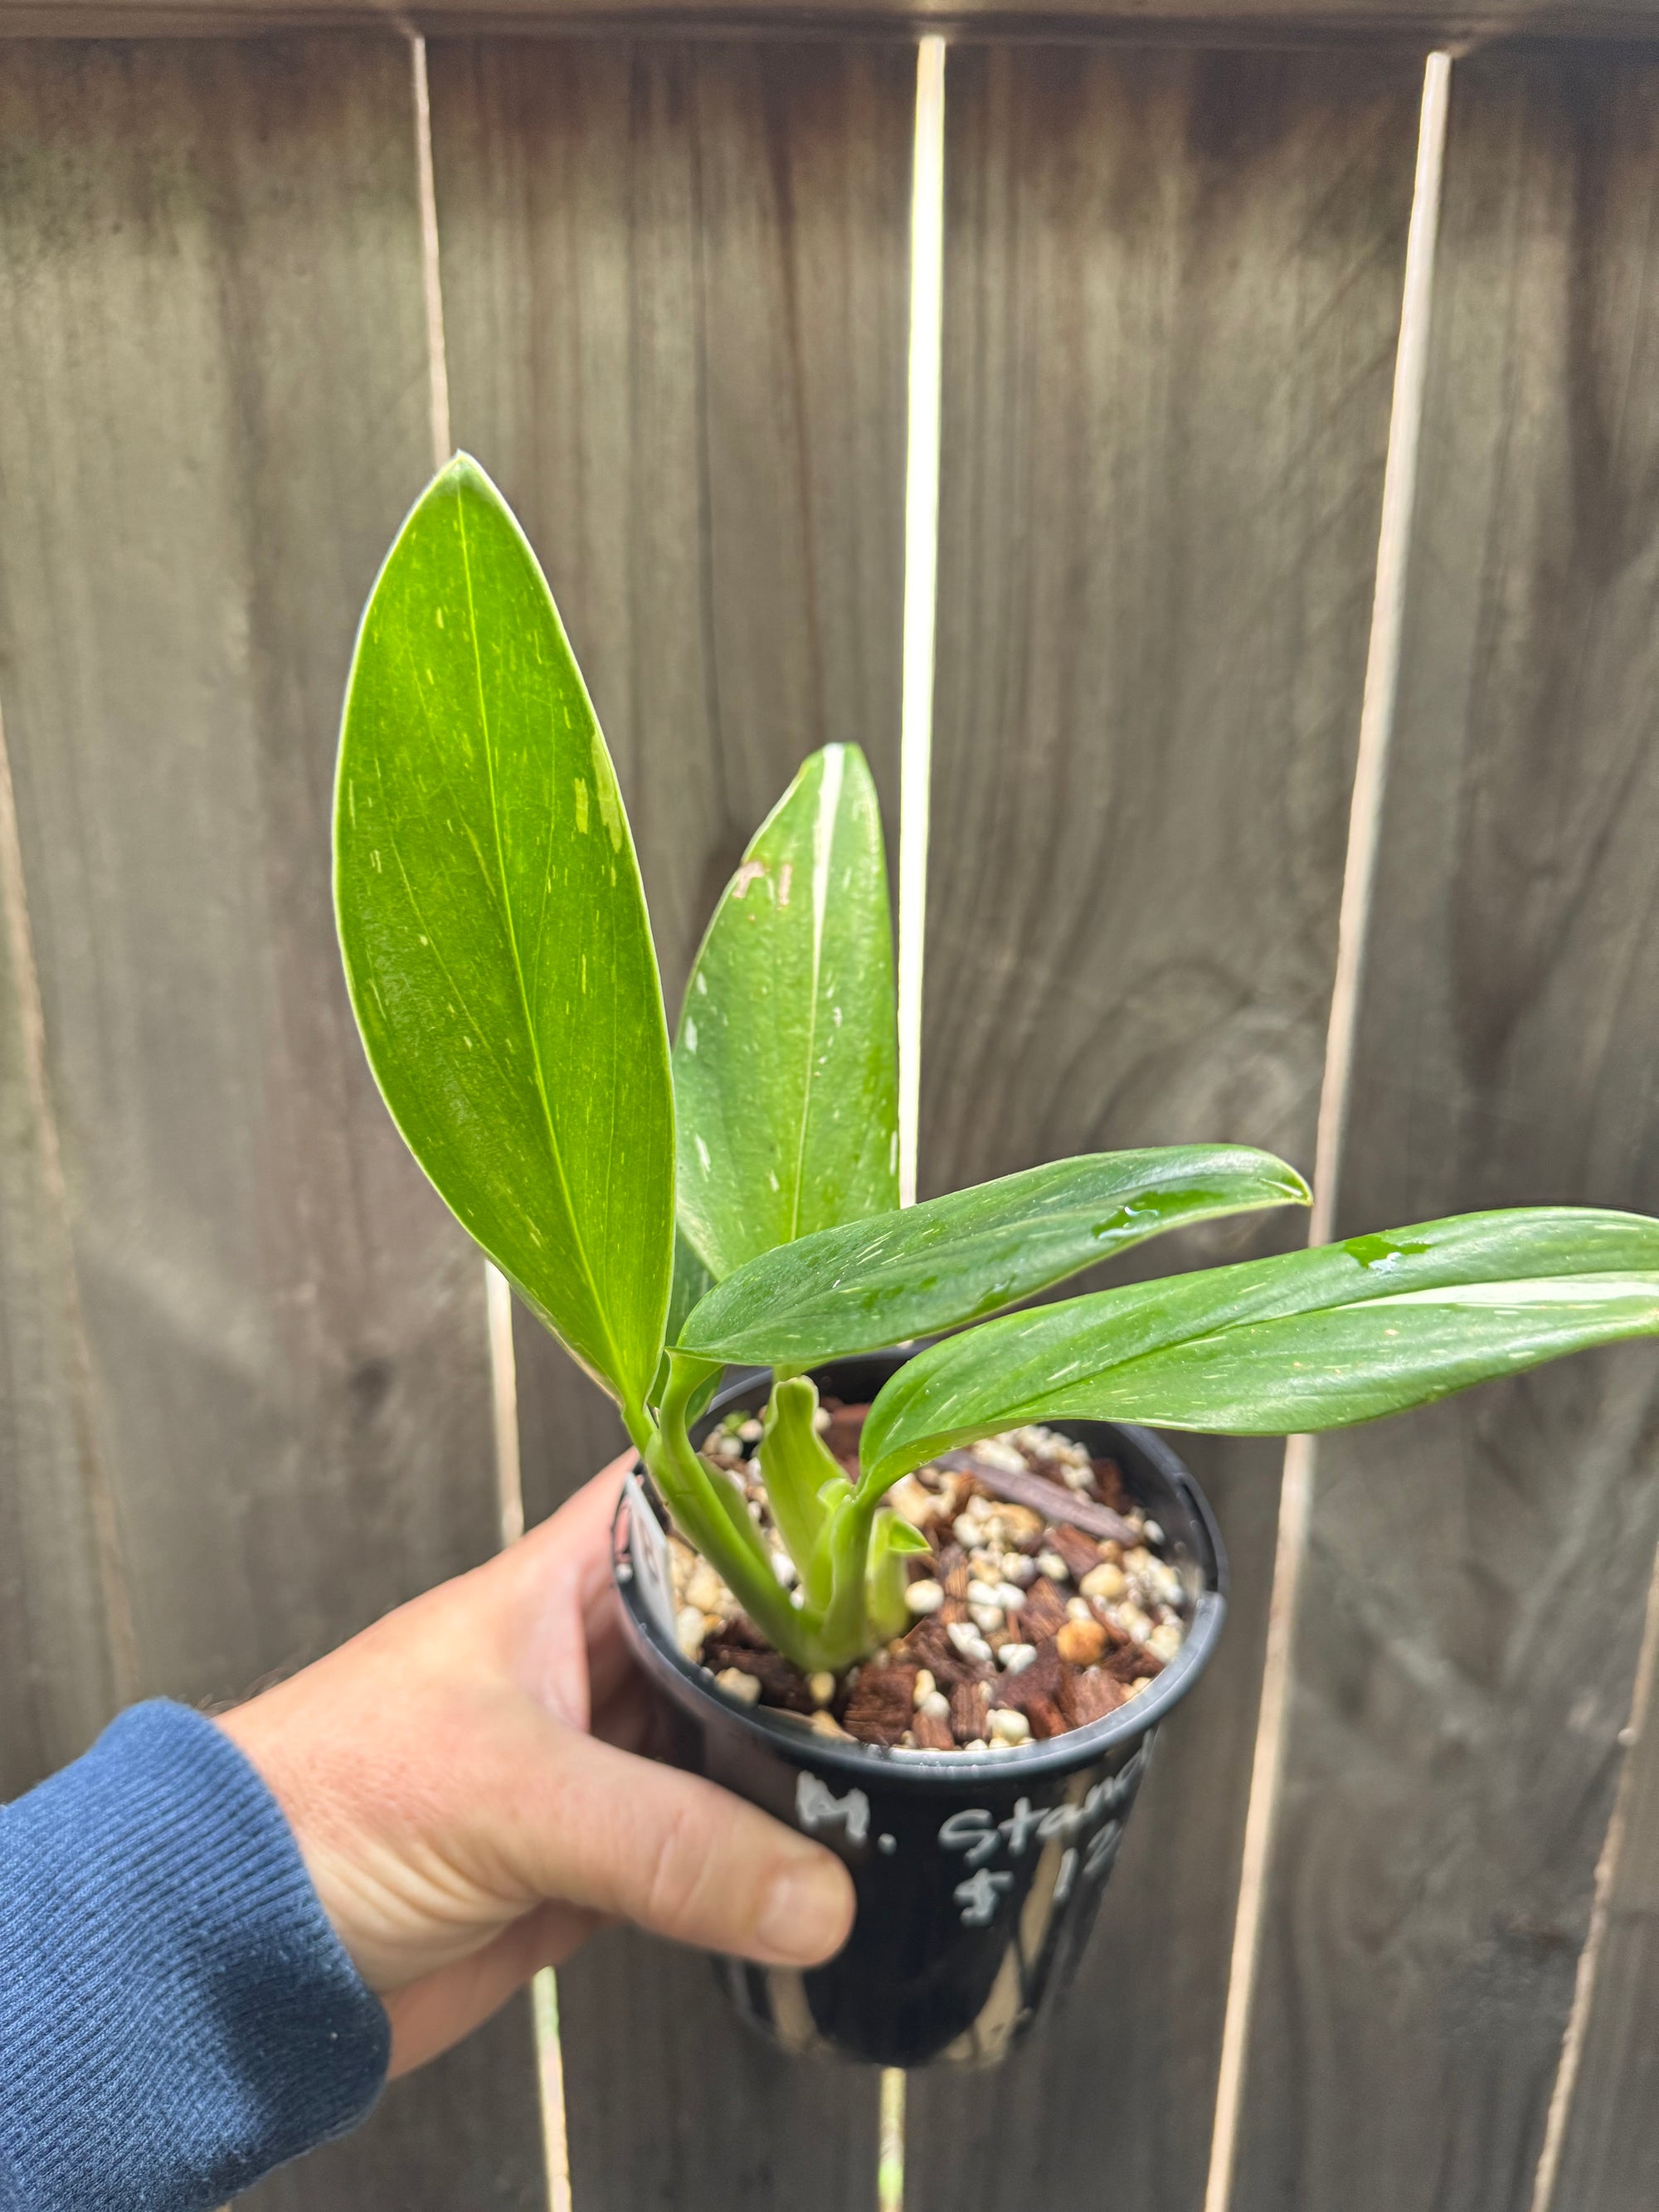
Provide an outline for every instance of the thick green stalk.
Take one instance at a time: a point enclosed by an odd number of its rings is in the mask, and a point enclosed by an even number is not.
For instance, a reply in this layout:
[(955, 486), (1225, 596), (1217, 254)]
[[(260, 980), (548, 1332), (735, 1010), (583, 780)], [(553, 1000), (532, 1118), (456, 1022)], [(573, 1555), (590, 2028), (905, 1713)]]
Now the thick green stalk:
[(704, 1377), (702, 1364), (674, 1354), (660, 1409), (659, 1425), (646, 1449), (647, 1464), (681, 1530), (722, 1577), (751, 1620), (775, 1646), (800, 1666), (812, 1665), (806, 1625), (776, 1579), (767, 1546), (732, 1486), (711, 1474), (691, 1445), (685, 1421), (685, 1407)]
[(823, 1516), (814, 1547), (811, 1565), (811, 1586), (826, 1594), (816, 1607), (817, 1617), (821, 1620), (833, 1586), (831, 1538), (842, 1505), (853, 1495), (853, 1486), (840, 1474), (825, 1482), (817, 1497)]
[(910, 1622), (905, 1595), (908, 1578), (904, 1563), (909, 1553), (928, 1550), (927, 1542), (891, 1509), (883, 1507), (876, 1515), (868, 1571), (867, 1610), (872, 1633), (884, 1642), (903, 1633)]
[(773, 1519), (799, 1573), (807, 1607), (821, 1614), (830, 1601), (829, 1559), (819, 1540), (829, 1518), (822, 1494), (844, 1479), (842, 1469), (823, 1444), (814, 1426), (819, 1395), (810, 1377), (776, 1381), (769, 1403), (759, 1455)]
[(831, 1583), (830, 1600), (815, 1640), (819, 1664), (835, 1670), (864, 1656), (879, 1638), (872, 1635), (867, 1610), (869, 1550), (877, 1504), (854, 1492), (835, 1510), (827, 1532)]

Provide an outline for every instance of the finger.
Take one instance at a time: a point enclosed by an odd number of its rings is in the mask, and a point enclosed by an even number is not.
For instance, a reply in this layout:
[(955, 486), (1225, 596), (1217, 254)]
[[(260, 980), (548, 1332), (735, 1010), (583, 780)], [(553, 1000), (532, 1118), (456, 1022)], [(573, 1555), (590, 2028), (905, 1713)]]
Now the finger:
[(396, 1991), (383, 2000), (392, 2025), (391, 2078), (395, 2078), (426, 2063), (478, 2027), (543, 1966), (561, 1965), (600, 1923), (598, 1916), (553, 1903), (542, 1907), (510, 1927), (486, 1948)]
[(554, 1513), (528, 1529), (511, 1550), (527, 1562), (538, 1562), (548, 1551), (565, 1553), (595, 1543), (608, 1548), (609, 1532), (623, 1479), (638, 1461), (638, 1452), (631, 1445), (574, 1492)]
[(539, 1894), (627, 1918), (672, 1939), (769, 1963), (812, 1964), (831, 1956), (847, 1938), (853, 1916), (853, 1888), (846, 1869), (832, 1854), (708, 1781), (641, 1759), (584, 1735), (550, 1728), (550, 1756), (532, 1761), (512, 1796), (513, 1852), (523, 1875)]
[(613, 1583), (608, 1579), (585, 1610), (583, 1626), (592, 1711), (599, 1712), (630, 1682), (637, 1679), (635, 1662), (623, 1629), (621, 1601)]
[(659, 1708), (647, 1684), (639, 1674), (630, 1674), (605, 1700), (594, 1705), (589, 1732), (603, 1741), (631, 1753), (655, 1755), (664, 1732), (659, 1725)]
[[(515, 1626), (509, 1638), (511, 1670), (522, 1686), (550, 1711), (573, 1727), (586, 1728), (592, 1691), (589, 1685), (587, 1620), (609, 1594), (611, 1584), (611, 1530), (621, 1483), (635, 1456), (631, 1451), (615, 1461), (550, 1518), (518, 1541), (502, 1559), (512, 1563), (513, 1590), (505, 1605)], [(615, 1679), (614, 1668), (597, 1692), (606, 1695)]]

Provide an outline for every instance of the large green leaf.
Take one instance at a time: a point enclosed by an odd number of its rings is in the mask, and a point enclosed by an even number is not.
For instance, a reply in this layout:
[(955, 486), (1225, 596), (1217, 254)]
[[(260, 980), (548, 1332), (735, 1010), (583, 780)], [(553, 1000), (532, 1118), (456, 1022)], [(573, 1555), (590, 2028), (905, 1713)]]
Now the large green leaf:
[[(649, 1399), (653, 1407), (659, 1407), (669, 1382), (671, 1351), (688, 1316), (713, 1285), (713, 1277), (682, 1231), (677, 1228), (665, 1345)], [(721, 1363), (712, 1363), (703, 1382), (687, 1401), (684, 1419), (690, 1424), (696, 1421), (718, 1389), (723, 1370)]]
[(713, 1286), (713, 1279), (696, 1251), (682, 1231), (677, 1229), (665, 1339), (670, 1346), (675, 1344), (686, 1319)]
[(1243, 1147), (1193, 1146), (1095, 1155), (1051, 1164), (869, 1220), (823, 1231), (751, 1259), (702, 1298), (678, 1334), (679, 1346), (702, 1357), (760, 1364), (805, 1364), (952, 1328), (1000, 1310), (1119, 1251), (1178, 1226), (1254, 1208), (1309, 1201), (1308, 1188), (1295, 1170), (1267, 1154)]
[(495, 486), (472, 460), (459, 455), (435, 478), (407, 520), (377, 580), (357, 641), (343, 728), (336, 802), (336, 902), (349, 986), (372, 1068), (404, 1138), (453, 1212), (577, 1358), (634, 1413), (643, 1402), (662, 1345), (673, 1247), (673, 1114), (661, 993), (636, 861), (611, 765), (577, 666), (536, 558)]
[(896, 1039), (890, 913), (878, 800), (865, 759), (856, 746), (830, 745), (811, 757), (753, 841), (716, 910), (688, 986), (672, 1062), (679, 1123), (680, 1222), (716, 1279), (776, 1244), (896, 1206)]
[(1273, 1435), (1347, 1425), (1437, 1399), (1474, 1382), (1599, 1343), (1659, 1332), (1659, 1223), (1639, 1216), (1573, 1209), (1524, 1209), (1462, 1217), (1281, 1256), (1138, 1285), (1012, 1316), (932, 1347), (901, 1369), (877, 1396), (862, 1437), (866, 1487), (873, 1492), (953, 1444), (1036, 1419), (1069, 1416), (1139, 1420), (1178, 1429)]

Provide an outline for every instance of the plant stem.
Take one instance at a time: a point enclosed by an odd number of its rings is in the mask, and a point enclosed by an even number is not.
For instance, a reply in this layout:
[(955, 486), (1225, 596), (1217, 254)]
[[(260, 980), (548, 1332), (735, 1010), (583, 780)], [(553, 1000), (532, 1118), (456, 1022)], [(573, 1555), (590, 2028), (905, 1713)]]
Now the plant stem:
[(819, 1664), (835, 1670), (865, 1655), (872, 1644), (867, 1610), (867, 1565), (876, 1502), (854, 1492), (835, 1510), (828, 1534), (832, 1594), (816, 1640)]
[(646, 1448), (646, 1462), (682, 1531), (718, 1571), (756, 1625), (780, 1651), (802, 1667), (812, 1665), (808, 1627), (778, 1582), (766, 1544), (749, 1516), (743, 1500), (729, 1483), (710, 1473), (691, 1445), (685, 1422), (685, 1406), (704, 1376), (704, 1364), (673, 1353), (657, 1426)]
[(872, 1562), (868, 1571), (867, 1611), (872, 1632), (884, 1640), (902, 1634), (909, 1622), (905, 1595), (908, 1580), (905, 1553), (887, 1540), (898, 1517), (890, 1508), (882, 1508), (876, 1516)]
[(830, 1601), (829, 1560), (819, 1541), (828, 1516), (822, 1494), (828, 1486), (844, 1480), (842, 1471), (816, 1432), (818, 1393), (810, 1377), (775, 1381), (767, 1409), (760, 1458), (773, 1519), (799, 1573), (807, 1606), (820, 1614)]

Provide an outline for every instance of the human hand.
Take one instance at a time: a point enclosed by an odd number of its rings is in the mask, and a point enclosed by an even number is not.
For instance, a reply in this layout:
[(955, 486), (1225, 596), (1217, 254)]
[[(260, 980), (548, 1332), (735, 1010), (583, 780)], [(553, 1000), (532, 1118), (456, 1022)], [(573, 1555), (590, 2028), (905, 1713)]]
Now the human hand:
[(326, 1914), (365, 1979), (385, 2000), (392, 2023), (392, 2074), (419, 2065), (471, 2030), (542, 1966), (558, 1964), (603, 1920), (623, 1917), (662, 1936), (769, 1963), (816, 1964), (838, 1950), (852, 1924), (852, 1883), (835, 1856), (710, 1783), (635, 1756), (648, 1720), (643, 1686), (629, 1663), (610, 1572), (610, 1525), (629, 1455), (606, 1469), (556, 1515), (489, 1562), (398, 1609), (329, 1656), (220, 1719), (282, 1804)]

